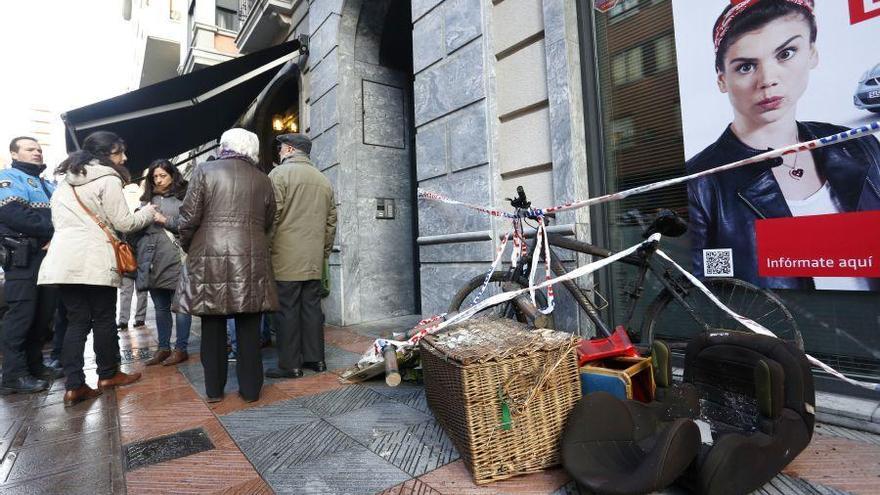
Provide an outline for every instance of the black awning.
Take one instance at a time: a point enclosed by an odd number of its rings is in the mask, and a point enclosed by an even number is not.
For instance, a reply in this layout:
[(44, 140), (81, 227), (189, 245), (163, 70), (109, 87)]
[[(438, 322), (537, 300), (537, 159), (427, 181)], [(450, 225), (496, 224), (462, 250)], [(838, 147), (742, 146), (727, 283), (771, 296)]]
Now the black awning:
[(112, 131), (123, 138), (127, 145), (128, 166), (136, 176), (153, 160), (159, 158), (170, 158), (220, 137), (222, 132), (232, 127), (257, 96), (286, 64), (297, 55), (301, 46), (300, 41), (294, 40), (197, 71), (155, 84), (106, 100), (70, 111), (61, 116), (67, 127), (67, 150), (73, 152), (90, 133), (100, 130)]

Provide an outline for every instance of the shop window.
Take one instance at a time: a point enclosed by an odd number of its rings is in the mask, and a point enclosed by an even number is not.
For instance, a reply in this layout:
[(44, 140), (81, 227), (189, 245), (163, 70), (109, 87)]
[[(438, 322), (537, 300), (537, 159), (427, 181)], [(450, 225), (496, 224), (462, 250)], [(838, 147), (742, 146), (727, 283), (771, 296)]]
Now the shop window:
[[(622, 0), (608, 13), (595, 12), (592, 0), (580, 0), (581, 11), (592, 14), (584, 25), (586, 42), (582, 61), (588, 77), (596, 83), (596, 93), (586, 97), (597, 98), (598, 111), (588, 113), (587, 129), (591, 134), (591, 152), (601, 172), (590, 176), (590, 193), (593, 197), (684, 175), (685, 159), (677, 59), (672, 6), (673, 0)], [(880, 377), (880, 335), (877, 331), (878, 313), (875, 292), (776, 290), (777, 294), (794, 313), (808, 352), (846, 373), (874, 378)], [(611, 250), (619, 250), (641, 241), (643, 228), (638, 221), (650, 221), (658, 209), (671, 209), (687, 220), (688, 214), (687, 186), (682, 184), (628, 197), (593, 210), (594, 237)], [(609, 322), (625, 322), (633, 276), (632, 267), (615, 263), (607, 274), (600, 274), (599, 290), (610, 302)], [(661, 245), (663, 250), (684, 267), (691, 268), (691, 257), (689, 235), (676, 238), (664, 238)], [(652, 281), (641, 298), (642, 303), (648, 303), (662, 287)], [(646, 308), (636, 308), (635, 331), (641, 323), (638, 317)], [(711, 59), (706, 65), (711, 80)], [(726, 3), (718, 0), (719, 13)], [(720, 109), (706, 108), (705, 112), (716, 112)], [(699, 42), (709, 42), (708, 35)]]

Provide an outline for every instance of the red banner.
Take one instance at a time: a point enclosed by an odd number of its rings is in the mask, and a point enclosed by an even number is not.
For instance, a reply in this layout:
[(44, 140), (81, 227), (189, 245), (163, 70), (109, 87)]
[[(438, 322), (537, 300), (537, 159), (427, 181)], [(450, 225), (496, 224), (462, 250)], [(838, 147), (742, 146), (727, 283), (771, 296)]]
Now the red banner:
[(850, 20), (850, 24), (856, 24), (876, 17), (880, 17), (880, 0), (849, 0)]
[(880, 211), (860, 212), (760, 220), (756, 222), (758, 272), (760, 276), (827, 277), (880, 277)]

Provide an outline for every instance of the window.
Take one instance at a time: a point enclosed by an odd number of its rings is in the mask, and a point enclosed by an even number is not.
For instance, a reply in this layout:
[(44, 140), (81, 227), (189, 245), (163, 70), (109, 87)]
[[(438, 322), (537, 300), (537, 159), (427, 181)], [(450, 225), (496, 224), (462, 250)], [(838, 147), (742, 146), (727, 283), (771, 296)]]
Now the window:
[(675, 46), (673, 36), (671, 33), (657, 39), (654, 43), (654, 54), (655, 66), (657, 71), (664, 71), (675, 67), (676, 65)]
[(216, 9), (216, 24), (218, 28), (234, 31), (239, 31), (239, 19), (237, 11), (224, 9), (218, 6)]
[(642, 78), (644, 74), (643, 69), (643, 51), (641, 47), (635, 47), (615, 56), (612, 62), (612, 78), (615, 85), (621, 85), (636, 81)]
[(216, 24), (218, 28), (234, 31), (238, 31), (240, 28), (240, 20), (239, 13), (240, 7), (239, 0), (215, 0), (216, 7), (215, 12)]

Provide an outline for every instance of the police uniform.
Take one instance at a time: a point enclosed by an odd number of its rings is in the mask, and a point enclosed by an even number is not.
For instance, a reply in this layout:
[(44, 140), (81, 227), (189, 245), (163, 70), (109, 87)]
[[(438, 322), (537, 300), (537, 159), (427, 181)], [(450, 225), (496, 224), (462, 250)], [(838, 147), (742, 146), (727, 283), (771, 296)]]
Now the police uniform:
[(0, 338), (0, 348), (3, 354), (2, 381), (4, 385), (29, 374), (37, 376), (46, 372), (42, 360), (42, 345), (46, 338), (56, 305), (57, 298), (55, 288), (37, 286), (37, 275), (46, 251), (42, 249), (53, 235), (53, 229), (49, 202), (55, 186), (38, 176), (46, 166), (14, 161), (11, 168), (0, 171), (0, 250), (5, 276), (5, 294), (9, 307), (2, 321), (2, 334)]

